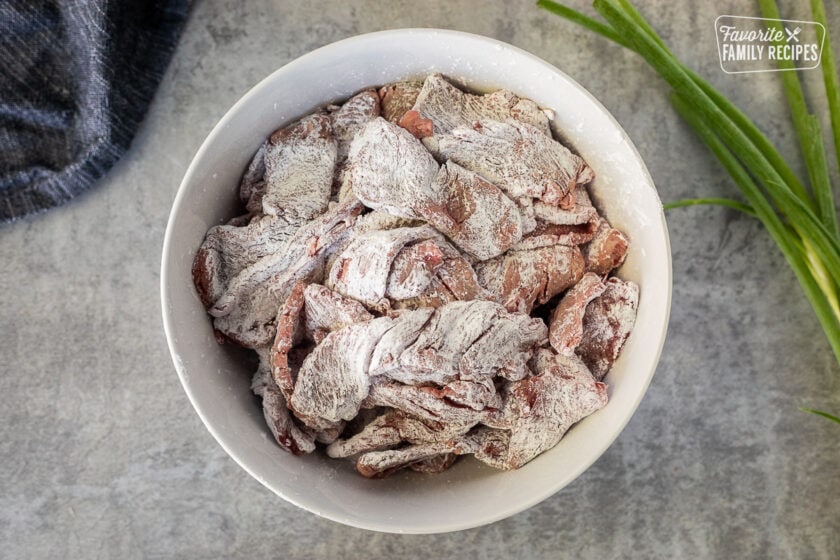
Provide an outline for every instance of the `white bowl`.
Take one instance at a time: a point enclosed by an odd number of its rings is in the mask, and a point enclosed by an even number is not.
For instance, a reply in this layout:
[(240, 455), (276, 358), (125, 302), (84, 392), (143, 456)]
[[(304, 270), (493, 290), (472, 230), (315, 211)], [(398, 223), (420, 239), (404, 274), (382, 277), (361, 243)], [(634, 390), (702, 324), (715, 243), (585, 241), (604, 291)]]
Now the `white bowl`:
[[(311, 512), (348, 525), (387, 532), (432, 533), (472, 528), (510, 516), (542, 501), (573, 481), (609, 447), (635, 411), (653, 376), (665, 338), (671, 298), (671, 260), (667, 230), (659, 198), (643, 162), (625, 132), (597, 100), (563, 72), (527, 52), (492, 39), (459, 32), (424, 29), (407, 29), (366, 34), (328, 45), (291, 62), (264, 79), (233, 106), (211, 132), (195, 156), (177, 193), (164, 240), (161, 279), (163, 319), (170, 350), (183, 387), (202, 420), (227, 453), (256, 479), (283, 498)], [(619, 276), (639, 283), (641, 292), (635, 328), (607, 379), (610, 404), (573, 427), (558, 445), (517, 471), (500, 472), (468, 458), (438, 476), (406, 472), (379, 481), (359, 477), (349, 462), (327, 459), (321, 452), (298, 458), (282, 450), (271, 437), (256, 398), (249, 389), (252, 370), (243, 363), (241, 351), (215, 343), (210, 320), (196, 295), (191, 278), (192, 259), (208, 228), (239, 213), (237, 187), (240, 176), (256, 149), (273, 130), (330, 102), (342, 100), (363, 89), (403, 79), (421, 77), (437, 71), (474, 90), (508, 89), (556, 112), (555, 129), (596, 171), (593, 196), (612, 224), (627, 233), (632, 244)]]

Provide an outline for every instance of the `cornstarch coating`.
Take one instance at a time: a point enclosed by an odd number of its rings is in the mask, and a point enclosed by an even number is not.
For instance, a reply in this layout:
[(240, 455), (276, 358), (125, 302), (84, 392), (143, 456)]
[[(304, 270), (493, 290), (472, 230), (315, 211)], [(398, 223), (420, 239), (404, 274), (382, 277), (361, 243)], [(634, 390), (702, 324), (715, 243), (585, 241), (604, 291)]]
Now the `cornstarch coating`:
[(268, 431), (282, 449), (296, 455), (316, 453), (351, 463), (364, 478), (381, 478), (403, 469), (426, 475), (443, 472), (466, 455), (498, 469), (517, 469), (555, 446), (573, 425), (608, 404), (606, 380), (632, 330), (640, 297), (638, 286), (613, 275), (626, 257), (631, 241), (603, 217), (587, 192), (595, 174), (585, 161), (554, 137), (550, 123), (552, 112), (505, 89), (484, 94), (463, 91), (441, 74), (368, 88), (342, 103), (327, 106), (276, 130), (259, 146), (237, 186), (243, 214), (209, 229), (193, 260), (192, 279), (218, 341), (253, 349), (258, 365), (250, 388), (260, 399)]
[(294, 223), (301, 224), (325, 211), (330, 195), (337, 154), (337, 142), (328, 117), (320, 114), (306, 117), (294, 125), (278, 131), (271, 135), (265, 147), (265, 191), (262, 197), (262, 208), (264, 214), (284, 216)]

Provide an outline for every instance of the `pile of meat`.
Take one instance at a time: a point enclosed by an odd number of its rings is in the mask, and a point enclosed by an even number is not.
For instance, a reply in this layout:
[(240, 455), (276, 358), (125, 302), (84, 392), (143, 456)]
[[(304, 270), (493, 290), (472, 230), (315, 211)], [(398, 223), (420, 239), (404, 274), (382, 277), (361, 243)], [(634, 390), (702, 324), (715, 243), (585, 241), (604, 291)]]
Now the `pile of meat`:
[(278, 444), (295, 454), (312, 453), (320, 442), (330, 457), (353, 459), (361, 475), (378, 478), (404, 467), (423, 472), (441, 472), (465, 453), (499, 469), (516, 469), (557, 443), (571, 425), (607, 404), (605, 377), (634, 325), (639, 288), (610, 274), (624, 259), (629, 240), (599, 215), (585, 188), (595, 175), (585, 162), (552, 137), (549, 112), (505, 90), (479, 96), (464, 92), (436, 74), (420, 82), (403, 82), (360, 93), (339, 106), (331, 105), (273, 133), (256, 153), (238, 187), (247, 214), (210, 229), (194, 260), (193, 273), (196, 289), (212, 319), (217, 338), (255, 350), (260, 360), (251, 387), (261, 397), (265, 419)]

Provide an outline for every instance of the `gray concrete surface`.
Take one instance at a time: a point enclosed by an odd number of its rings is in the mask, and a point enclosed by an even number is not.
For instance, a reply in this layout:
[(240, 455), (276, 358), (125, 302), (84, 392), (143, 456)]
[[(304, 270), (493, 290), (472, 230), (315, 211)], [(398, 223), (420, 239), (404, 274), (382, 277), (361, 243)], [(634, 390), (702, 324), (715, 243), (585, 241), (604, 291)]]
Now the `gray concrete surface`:
[[(190, 406), (169, 359), (161, 324), (158, 287), (160, 251), (168, 212), (182, 174), (205, 135), (233, 102), (269, 72), (317, 46), (360, 33), (388, 28), (419, 26), (452, 28), (492, 36), (528, 50), (560, 67), (596, 95), (628, 131), (647, 163), (663, 199), (732, 193), (728, 179), (667, 105), (667, 87), (633, 55), (535, 8), (530, 1), (246, 2), (231, 0), (197, 2), (179, 49), (132, 150), (95, 189), (64, 207), (0, 229), (0, 358), (0, 557), (5, 558), (530, 558), (840, 558), (840, 427), (797, 410), (803, 404), (840, 412), (840, 369), (790, 270), (757, 222), (731, 211), (706, 206), (668, 214), (674, 258), (673, 314), (663, 357), (647, 396), (621, 436), (596, 464), (566, 489), (530, 510), (487, 527), (441, 536), (398, 536), (361, 531), (323, 520), (282, 501), (248, 476), (217, 445)], [(663, 0), (639, 0), (640, 7), (681, 56), (737, 101), (789, 153), (795, 145), (777, 77), (767, 74), (729, 76), (719, 69), (712, 22), (719, 14), (758, 15), (753, 2), (676, 3)], [(789, 2), (782, 12), (807, 19), (806, 7)], [(840, 3), (827, 1), (830, 19), (840, 23)]]

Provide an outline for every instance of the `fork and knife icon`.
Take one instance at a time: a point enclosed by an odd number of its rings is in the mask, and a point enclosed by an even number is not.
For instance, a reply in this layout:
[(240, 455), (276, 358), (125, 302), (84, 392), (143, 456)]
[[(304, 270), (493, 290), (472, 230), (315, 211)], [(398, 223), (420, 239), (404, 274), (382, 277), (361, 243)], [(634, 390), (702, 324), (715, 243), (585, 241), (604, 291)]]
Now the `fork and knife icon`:
[(783, 27), (787, 35), (786, 43), (790, 43), (792, 40), (798, 43), (800, 38), (797, 37), (801, 31), (801, 27), (797, 27), (792, 31), (786, 27)]

